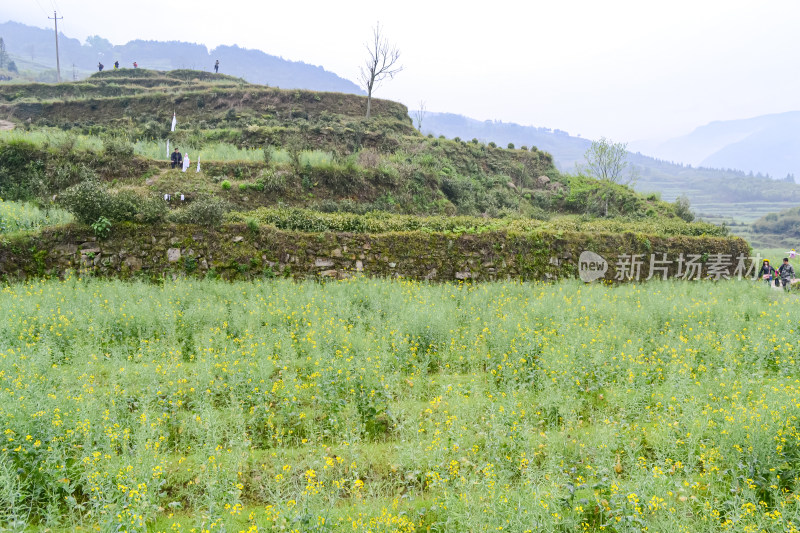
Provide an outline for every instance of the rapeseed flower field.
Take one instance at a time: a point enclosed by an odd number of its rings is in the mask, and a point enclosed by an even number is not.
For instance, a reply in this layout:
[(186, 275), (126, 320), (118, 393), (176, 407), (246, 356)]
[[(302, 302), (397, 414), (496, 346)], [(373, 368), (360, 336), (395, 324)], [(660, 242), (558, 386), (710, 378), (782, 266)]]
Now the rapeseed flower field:
[(6, 285), (0, 292), (0, 525), (11, 530), (88, 531), (336, 531), (403, 532), (426, 531), (796, 531), (800, 525), (800, 373), (798, 367), (800, 301), (752, 282), (656, 282), (609, 287), (568, 281), (555, 284), (503, 283), (434, 285), (408, 281), (358, 279), (320, 284), (274, 280), (252, 283), (185, 280), (152, 284), (74, 278)]
[(0, 234), (28, 231), (35, 231), (44, 227), (65, 224), (73, 220), (73, 216), (66, 211), (58, 208), (53, 208), (46, 210), (41, 209), (33, 204), (20, 202), (5, 201), (0, 197)]

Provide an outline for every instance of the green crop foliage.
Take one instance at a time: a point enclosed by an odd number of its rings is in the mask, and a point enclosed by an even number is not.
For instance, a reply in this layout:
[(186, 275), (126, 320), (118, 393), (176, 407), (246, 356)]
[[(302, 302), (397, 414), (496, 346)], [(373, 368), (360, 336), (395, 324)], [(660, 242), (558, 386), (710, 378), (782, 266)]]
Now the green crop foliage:
[(615, 233), (630, 232), (654, 235), (727, 236), (727, 230), (722, 227), (702, 222), (688, 223), (679, 218), (643, 220), (617, 219), (587, 219), (575, 216), (562, 216), (546, 221), (517, 217), (497, 219), (463, 216), (459, 217), (437, 216), (426, 217), (394, 214), (383, 212), (370, 212), (362, 215), (342, 212), (328, 213), (296, 208), (261, 208), (246, 213), (236, 212), (229, 214), (228, 221), (244, 223), (252, 219), (282, 229), (307, 232), (326, 232), (382, 233), (406, 231), (425, 231), (464, 234), (503, 230), (523, 233), (541, 230), (600, 233)]
[(69, 212), (53, 207), (45, 210), (28, 203), (13, 202), (0, 200), (0, 234), (24, 231), (35, 231), (45, 227), (61, 225), (71, 222), (73, 218)]
[(567, 282), (556, 284), (432, 284), (360, 279), (332, 283), (180, 281), (155, 285), (71, 278), (6, 286), (0, 293), (0, 416), (3, 439), (0, 461), (0, 521), (21, 530), (166, 530), (172, 529), (279, 530), (285, 524), (299, 531), (640, 531), (719, 531), (730, 520), (735, 530), (789, 531), (797, 527), (800, 456), (798, 351), (800, 310), (791, 298), (751, 282), (662, 282), (614, 287)]
[(7, 142), (15, 140), (22, 140), (30, 142), (40, 147), (46, 147), (59, 149), (63, 147), (70, 150), (78, 150), (100, 152), (103, 148), (103, 141), (99, 136), (84, 135), (52, 128), (44, 128), (38, 130), (30, 131), (18, 130), (4, 131), (0, 131), (0, 142)]

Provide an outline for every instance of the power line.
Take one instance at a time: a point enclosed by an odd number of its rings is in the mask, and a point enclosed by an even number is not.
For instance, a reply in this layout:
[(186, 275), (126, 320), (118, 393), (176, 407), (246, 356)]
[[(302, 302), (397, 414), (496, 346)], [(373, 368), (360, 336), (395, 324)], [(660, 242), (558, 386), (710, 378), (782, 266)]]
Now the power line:
[(45, 15), (49, 14), (48, 13), (41, 4), (39, 0), (35, 0), (36, 2), (36, 3)]

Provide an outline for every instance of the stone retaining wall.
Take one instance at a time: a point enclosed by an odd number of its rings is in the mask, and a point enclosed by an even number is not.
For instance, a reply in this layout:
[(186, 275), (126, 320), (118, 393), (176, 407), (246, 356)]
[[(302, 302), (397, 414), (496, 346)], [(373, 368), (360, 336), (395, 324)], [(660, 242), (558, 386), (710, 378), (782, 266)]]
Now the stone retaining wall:
[[(20, 236), (0, 242), (0, 277), (8, 281), (40, 276), (63, 276), (72, 271), (109, 277), (217, 276), (227, 279), (247, 279), (278, 276), (298, 278), (343, 278), (357, 274), (382, 277), (398, 277), (439, 281), (508, 279), (539, 280), (578, 276), (578, 259), (583, 251), (590, 250), (604, 257), (610, 266), (601, 278), (611, 280), (617, 277), (619, 259), (631, 254), (640, 254), (644, 278), (651, 255), (694, 256), (702, 265), (699, 275), (705, 278), (714, 259), (724, 255), (734, 261), (739, 255), (749, 255), (749, 245), (740, 238), (692, 237), (655, 237), (636, 234), (532, 233), (520, 234), (497, 232), (458, 236), (417, 232), (378, 234), (327, 233), (309, 234), (262, 228), (252, 231), (242, 224), (214, 228), (183, 226), (143, 227), (132, 225), (114, 227), (108, 239), (97, 239), (89, 228), (74, 227), (46, 230), (35, 236)], [(671, 278), (678, 275), (680, 265), (674, 264), (667, 269)]]

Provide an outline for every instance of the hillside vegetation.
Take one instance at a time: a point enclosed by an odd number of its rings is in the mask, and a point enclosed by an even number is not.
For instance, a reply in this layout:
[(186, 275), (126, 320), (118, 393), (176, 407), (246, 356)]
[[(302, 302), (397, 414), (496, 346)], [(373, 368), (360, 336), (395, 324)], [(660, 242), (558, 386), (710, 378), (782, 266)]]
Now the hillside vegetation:
[(756, 246), (773, 248), (794, 249), (800, 248), (800, 207), (795, 207), (774, 213), (770, 213), (765, 215), (746, 228), (731, 228), (737, 233), (745, 237)]
[[(748, 224), (768, 213), (800, 204), (800, 185), (784, 179), (774, 180), (762, 175), (768, 166), (748, 172), (728, 168), (708, 168), (716, 165), (692, 166), (655, 158), (637, 152), (628, 154), (628, 161), (638, 174), (635, 187), (639, 192), (659, 194), (666, 201), (673, 201), (681, 195), (687, 195), (698, 218), (717, 223), (738, 224), (734, 231), (739, 231), (738, 223)], [(493, 142), (500, 146), (507, 146), (509, 142), (516, 146), (535, 146), (552, 154), (558, 168), (566, 172), (573, 172), (576, 165), (585, 163), (584, 155), (591, 144), (590, 140), (570, 135), (562, 130), (493, 121), (480, 121), (454, 114), (426, 112), (422, 124), (423, 131), (449, 137), (476, 138), (483, 142)], [(772, 177), (784, 178), (785, 172)]]
[[(0, 195), (7, 200), (55, 201), (71, 210), (82, 222), (92, 223), (102, 216), (113, 222), (207, 221), (214, 224), (227, 211), (245, 212), (263, 207), (296, 206), (324, 212), (364, 213), (375, 210), (400, 214), (451, 215), (547, 219), (563, 215), (623, 217), (627, 220), (676, 220), (671, 226), (680, 227), (675, 206), (611, 183), (561, 174), (554, 166), (552, 156), (535, 148), (506, 149), (471, 141), (425, 137), (413, 128), (405, 106), (384, 100), (373, 101), (373, 119), (364, 121), (365, 99), (356, 95), (279, 89), (255, 85), (233, 77), (186, 70), (159, 72), (140, 69), (123, 69), (95, 74), (83, 82), (58, 84), (23, 84), (0, 86), (0, 114), (17, 123), (17, 130), (0, 136)], [(166, 143), (190, 154), (193, 163), (187, 174), (169, 168)], [(163, 195), (184, 196), (184, 203), (163, 203)], [(177, 113), (178, 131), (169, 132), (173, 112)], [(709, 230), (686, 229), (690, 235)], [(199, 156), (202, 172), (195, 172)]]

